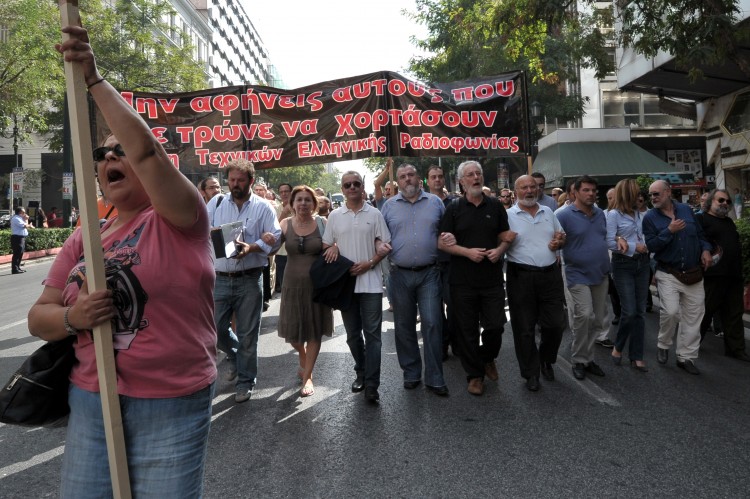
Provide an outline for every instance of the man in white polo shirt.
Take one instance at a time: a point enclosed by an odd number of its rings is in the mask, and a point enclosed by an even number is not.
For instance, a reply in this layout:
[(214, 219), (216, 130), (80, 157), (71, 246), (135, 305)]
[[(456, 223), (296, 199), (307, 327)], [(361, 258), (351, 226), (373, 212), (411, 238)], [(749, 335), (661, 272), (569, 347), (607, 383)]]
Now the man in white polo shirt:
[(356, 378), (352, 385), (352, 392), (365, 391), (365, 398), (374, 404), (379, 401), (378, 389), (380, 382), (382, 309), (382, 274), (378, 265), (390, 250), (390, 233), (380, 212), (365, 202), (362, 194), (364, 190), (363, 179), (357, 171), (347, 171), (342, 177), (341, 186), (346, 202), (329, 215), (323, 240), (325, 260), (329, 262), (335, 261), (340, 255), (354, 262), (349, 273), (357, 278), (351, 306), (341, 312), (347, 335), (347, 342), (355, 361)]

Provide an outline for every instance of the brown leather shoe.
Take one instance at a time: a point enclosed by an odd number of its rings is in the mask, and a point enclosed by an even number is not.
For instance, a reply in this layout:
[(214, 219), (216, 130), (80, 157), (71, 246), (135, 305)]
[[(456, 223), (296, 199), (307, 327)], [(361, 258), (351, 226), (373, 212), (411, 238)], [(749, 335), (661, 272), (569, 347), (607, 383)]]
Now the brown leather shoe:
[(482, 395), (484, 390), (483, 381), (481, 378), (472, 378), (469, 382), (467, 390), (470, 394), (478, 396)]
[(498, 381), (499, 377), (495, 361), (494, 360), (485, 365), (485, 376), (492, 381)]

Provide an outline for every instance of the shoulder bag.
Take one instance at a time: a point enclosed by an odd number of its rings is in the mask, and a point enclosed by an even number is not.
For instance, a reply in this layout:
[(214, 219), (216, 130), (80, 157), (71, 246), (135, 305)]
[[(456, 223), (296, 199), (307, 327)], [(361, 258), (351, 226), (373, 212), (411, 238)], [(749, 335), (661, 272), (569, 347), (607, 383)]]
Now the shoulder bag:
[(29, 356), (0, 391), (0, 422), (8, 424), (27, 426), (61, 426), (65, 424), (69, 413), (68, 398), (69, 378), (75, 359), (73, 343), (75, 338), (71, 336), (59, 341), (46, 343)]

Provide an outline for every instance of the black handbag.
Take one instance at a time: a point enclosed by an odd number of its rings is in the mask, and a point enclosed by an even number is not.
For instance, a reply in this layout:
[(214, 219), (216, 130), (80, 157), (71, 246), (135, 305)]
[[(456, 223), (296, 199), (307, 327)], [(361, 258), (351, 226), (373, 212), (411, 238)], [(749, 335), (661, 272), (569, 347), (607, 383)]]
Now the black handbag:
[(29, 356), (0, 392), (0, 422), (8, 424), (27, 426), (60, 426), (65, 424), (69, 413), (68, 398), (69, 378), (75, 359), (73, 343), (75, 339), (73, 336), (59, 341), (46, 343)]

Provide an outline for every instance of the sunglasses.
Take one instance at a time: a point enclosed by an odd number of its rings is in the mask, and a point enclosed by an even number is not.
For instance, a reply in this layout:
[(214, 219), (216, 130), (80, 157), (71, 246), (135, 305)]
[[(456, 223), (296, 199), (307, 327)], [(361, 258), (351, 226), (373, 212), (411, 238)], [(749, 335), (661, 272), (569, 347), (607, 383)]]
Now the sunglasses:
[(304, 252), (304, 237), (300, 236), (298, 238), (298, 252), (301, 254), (305, 253)]
[(346, 189), (348, 189), (352, 187), (353, 186), (356, 188), (360, 188), (362, 185), (362, 183), (358, 181), (354, 181), (352, 182), (348, 182), (343, 184), (343, 188)]
[(730, 199), (726, 198), (715, 198), (718, 203), (723, 204), (731, 204), (731, 203)]
[(95, 162), (100, 162), (105, 160), (107, 153), (112, 152), (119, 157), (124, 157), (125, 153), (119, 143), (112, 148), (108, 147), (99, 147), (93, 150), (93, 158)]

